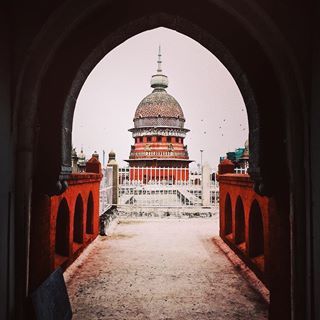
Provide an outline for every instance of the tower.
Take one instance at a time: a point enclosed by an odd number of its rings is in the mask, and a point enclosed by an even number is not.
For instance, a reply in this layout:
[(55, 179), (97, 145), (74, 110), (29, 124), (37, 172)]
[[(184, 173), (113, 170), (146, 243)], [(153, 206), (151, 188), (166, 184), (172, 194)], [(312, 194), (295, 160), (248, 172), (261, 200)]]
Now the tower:
[(189, 158), (187, 147), (184, 142), (188, 129), (184, 128), (185, 118), (181, 107), (174, 97), (167, 93), (166, 89), (168, 86), (168, 77), (162, 73), (161, 47), (159, 47), (157, 72), (152, 76), (151, 81), (152, 93), (147, 96), (141, 101), (136, 110), (133, 121), (135, 126), (130, 130), (135, 141), (134, 145), (132, 145), (130, 155), (128, 161), (130, 168), (130, 180), (137, 180), (146, 183), (150, 181), (162, 181), (164, 180), (174, 182), (188, 180), (189, 174), (189, 163), (192, 162)]

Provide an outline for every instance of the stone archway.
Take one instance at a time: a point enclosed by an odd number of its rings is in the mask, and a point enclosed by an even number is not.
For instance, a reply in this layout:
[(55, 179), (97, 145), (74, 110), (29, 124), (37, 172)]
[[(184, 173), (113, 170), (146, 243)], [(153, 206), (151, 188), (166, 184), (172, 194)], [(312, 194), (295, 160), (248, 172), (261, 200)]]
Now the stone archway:
[(245, 216), (243, 204), (241, 197), (239, 196), (237, 199), (236, 203), (235, 212), (235, 244), (241, 244), (245, 242)]
[(90, 192), (87, 203), (87, 207), (86, 224), (86, 233), (88, 234), (92, 234), (94, 229), (93, 226), (93, 219), (94, 205), (92, 192)]
[(248, 250), (249, 252), (249, 256), (253, 258), (264, 254), (264, 238), (263, 219), (261, 210), (259, 205), (257, 201), (255, 200), (254, 200), (251, 206), (249, 216), (249, 246)]
[(55, 241), (55, 253), (58, 255), (67, 257), (69, 254), (69, 243), (70, 221), (70, 214), (68, 205), (66, 200), (62, 199), (60, 203), (58, 211), (56, 220)]
[[(169, 1), (163, 1), (161, 11), (154, 3), (137, 2), (134, 6), (128, 2), (120, 3), (102, 1), (86, 5), (79, 1), (70, 1), (53, 16), (36, 40), (31, 54), (25, 64), (24, 71), (21, 75), (17, 102), (19, 123), (18, 142), (18, 152), (23, 158), (28, 151), (25, 171), (21, 172), (17, 178), (19, 189), (17, 194), (31, 194), (30, 179), (32, 182), (35, 200), (43, 194), (58, 194), (63, 192), (67, 186), (64, 179), (70, 174), (71, 163), (70, 159), (71, 149), (72, 119), (75, 103), (81, 87), (89, 73), (104, 55), (126, 39), (140, 32), (160, 26), (164, 26), (178, 31), (193, 38), (217, 56), (234, 77), (244, 98), (248, 112), (250, 135), (250, 149), (252, 154), (250, 166), (250, 175), (254, 179), (257, 192), (268, 195), (273, 194), (279, 203), (280, 213), (273, 222), (282, 226), (282, 232), (274, 235), (274, 257), (283, 260), (283, 264), (290, 270), (289, 233), (289, 193), (297, 194), (291, 199), (302, 199), (302, 195), (295, 188), (289, 189), (289, 171), (291, 180), (304, 182), (303, 174), (297, 170), (286, 170), (301, 160), (303, 142), (303, 124), (297, 120), (301, 114), (302, 99), (300, 95), (299, 84), (295, 59), (288, 50), (281, 34), (260, 8), (252, 5), (250, 1), (240, 8), (233, 2), (223, 4), (219, 1), (200, 1), (196, 13), (194, 7), (186, 4), (182, 7)], [(291, 307), (290, 274), (285, 278), (279, 273), (274, 273), (270, 286), (273, 293), (274, 314), (279, 316), (288, 315)], [(24, 224), (26, 241), (17, 244), (17, 260), (25, 287), (27, 282), (28, 261), (23, 253), (28, 251), (29, 230), (30, 204), (31, 198), (27, 198), (28, 205), (17, 205), (17, 220)], [(304, 299), (304, 290), (303, 281), (297, 276), (292, 281), (296, 286), (294, 299)], [(298, 269), (304, 268), (304, 252), (294, 253)], [(293, 215), (303, 212), (303, 201), (297, 201), (291, 206)], [(304, 223), (299, 225), (299, 220), (305, 217), (296, 216), (297, 228), (291, 229), (298, 234)], [(43, 165), (41, 159), (42, 154), (50, 155), (50, 161)], [(277, 166), (270, 168), (275, 152), (278, 158)], [(303, 247), (303, 236), (295, 250)], [(122, 8), (125, 3), (129, 11), (124, 13)], [(17, 203), (27, 201), (17, 197)], [(37, 172), (32, 171), (37, 166)], [(253, 14), (255, 19), (251, 20)]]
[(232, 233), (232, 208), (231, 201), (229, 193), (227, 193), (225, 200), (225, 217), (224, 222), (225, 220), (225, 227), (224, 225), (225, 231), (224, 229), (224, 234), (227, 235)]
[(83, 208), (83, 201), (81, 196), (80, 193), (77, 197), (75, 207), (74, 213), (73, 230), (73, 241), (79, 244), (83, 243), (83, 213), (84, 215)]

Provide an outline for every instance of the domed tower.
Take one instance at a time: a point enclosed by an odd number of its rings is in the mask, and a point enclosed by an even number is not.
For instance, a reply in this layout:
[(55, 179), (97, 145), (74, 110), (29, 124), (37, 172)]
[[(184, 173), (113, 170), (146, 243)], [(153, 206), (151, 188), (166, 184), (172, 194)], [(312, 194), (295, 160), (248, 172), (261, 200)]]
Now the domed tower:
[(189, 174), (189, 163), (192, 162), (189, 158), (187, 148), (184, 144), (185, 135), (189, 130), (184, 128), (185, 118), (181, 107), (174, 97), (168, 94), (166, 90), (168, 86), (168, 77), (162, 73), (161, 51), (159, 46), (158, 63), (157, 73), (151, 77), (151, 81), (152, 93), (147, 96), (141, 101), (136, 110), (133, 121), (134, 123), (134, 128), (130, 129), (135, 140), (135, 144), (131, 146), (130, 156), (128, 160), (130, 168), (130, 179), (146, 182), (153, 181), (162, 181), (164, 180), (173, 182), (180, 181), (187, 181)]

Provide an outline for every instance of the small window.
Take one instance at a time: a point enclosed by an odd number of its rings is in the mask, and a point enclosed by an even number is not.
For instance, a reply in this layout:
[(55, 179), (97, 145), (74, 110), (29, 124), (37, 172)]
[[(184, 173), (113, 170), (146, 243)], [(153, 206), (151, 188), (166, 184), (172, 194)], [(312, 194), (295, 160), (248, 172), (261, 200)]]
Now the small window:
[(161, 142), (162, 141), (162, 137), (161, 136), (157, 136), (157, 142)]
[(171, 142), (172, 138), (171, 140), (171, 137), (167, 137), (167, 142)]
[(147, 142), (151, 142), (152, 138), (153, 137), (149, 136), (147, 138)]

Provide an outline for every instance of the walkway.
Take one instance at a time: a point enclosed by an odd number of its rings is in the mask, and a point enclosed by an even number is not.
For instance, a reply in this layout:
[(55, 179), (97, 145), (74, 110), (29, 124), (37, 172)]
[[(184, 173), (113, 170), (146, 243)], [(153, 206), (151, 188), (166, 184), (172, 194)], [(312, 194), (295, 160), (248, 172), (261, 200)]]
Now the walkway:
[(112, 236), (98, 239), (94, 242), (86, 253), (72, 265), (66, 273), (67, 284), (75, 319), (87, 320), (101, 319), (116, 320), (147, 319), (156, 320), (160, 319), (173, 320), (204, 320), (209, 319), (222, 320), (254, 320), (267, 319), (267, 307), (257, 293), (253, 290), (216, 245), (212, 241), (212, 236), (217, 233), (217, 218), (208, 219), (133, 221), (126, 220), (118, 225)]

